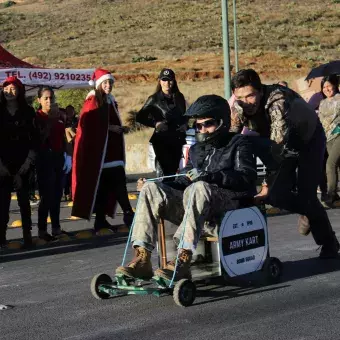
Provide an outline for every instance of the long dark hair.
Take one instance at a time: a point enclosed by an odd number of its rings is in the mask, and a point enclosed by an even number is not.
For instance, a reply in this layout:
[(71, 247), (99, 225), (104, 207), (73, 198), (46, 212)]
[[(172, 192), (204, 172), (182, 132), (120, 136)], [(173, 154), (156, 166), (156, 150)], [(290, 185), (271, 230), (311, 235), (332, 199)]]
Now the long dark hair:
[[(174, 83), (171, 89), (172, 94), (180, 93), (176, 79), (173, 80)], [(160, 83), (160, 79), (158, 79), (158, 81), (154, 95), (155, 94), (161, 92), (162, 90)]]
[(332, 84), (335, 88), (335, 92), (338, 93), (339, 93), (339, 80), (336, 74), (333, 75), (326, 76), (322, 79), (321, 84), (321, 91), (323, 98), (326, 98), (325, 94), (323, 92), (323, 87), (326, 81)]
[[(18, 103), (18, 107), (20, 108), (24, 108), (28, 106), (25, 95), (25, 87), (23, 86), (16, 86), (16, 87), (18, 91), (18, 95), (16, 99)], [(3, 89), (0, 93), (0, 105), (7, 107), (7, 102)]]
[(95, 89), (95, 96), (98, 106), (98, 107), (102, 107), (104, 103), (104, 100), (105, 96), (104, 96), (102, 91), (99, 89)]

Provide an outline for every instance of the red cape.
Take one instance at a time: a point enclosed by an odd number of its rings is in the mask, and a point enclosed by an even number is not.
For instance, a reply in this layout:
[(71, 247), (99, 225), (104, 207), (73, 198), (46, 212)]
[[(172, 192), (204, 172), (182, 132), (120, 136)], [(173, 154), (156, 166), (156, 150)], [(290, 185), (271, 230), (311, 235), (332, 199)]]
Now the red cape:
[[(94, 95), (90, 95), (85, 101), (81, 112), (77, 130), (73, 157), (72, 176), (72, 187), (73, 203), (72, 216), (74, 216), (90, 220), (93, 212), (101, 172), (103, 165), (106, 152), (106, 146), (108, 133), (109, 117), (109, 112), (99, 108)], [(116, 200), (113, 193), (111, 193), (106, 208), (106, 215), (114, 218), (116, 207)], [(113, 104), (115, 110), (119, 116), (116, 106)]]

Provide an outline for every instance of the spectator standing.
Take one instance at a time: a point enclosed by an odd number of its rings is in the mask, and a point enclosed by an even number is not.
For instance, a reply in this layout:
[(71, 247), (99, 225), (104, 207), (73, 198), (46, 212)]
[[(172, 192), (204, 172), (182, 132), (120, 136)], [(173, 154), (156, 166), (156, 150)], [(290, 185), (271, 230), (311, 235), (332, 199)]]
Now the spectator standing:
[(165, 67), (160, 73), (158, 78), (158, 82), (155, 93), (149, 97), (143, 107), (138, 113), (136, 118), (137, 122), (149, 127), (156, 128), (149, 142), (153, 145), (156, 158), (161, 168), (163, 175), (172, 175), (177, 172), (182, 155), (182, 149), (186, 141), (187, 120), (184, 116), (186, 109), (186, 105), (184, 96), (179, 90), (174, 71)]
[(319, 116), (325, 130), (327, 139), (327, 148), (328, 156), (326, 164), (327, 188), (327, 197), (325, 201), (327, 205), (332, 206), (334, 202), (339, 200), (340, 198), (337, 193), (338, 175), (338, 168), (340, 164), (340, 95), (338, 85), (338, 79), (336, 75), (325, 76), (321, 82), (321, 88), (325, 98), (320, 102), (319, 111)]
[(129, 227), (132, 223), (134, 214), (131, 207), (126, 186), (125, 163), (125, 149), (123, 133), (127, 128), (122, 126), (117, 104), (111, 93), (114, 81), (113, 75), (109, 71), (99, 68), (93, 74), (91, 83), (95, 88), (88, 95), (83, 106), (80, 116), (75, 142), (73, 161), (72, 184), (73, 206), (72, 215), (90, 220), (94, 211), (96, 215), (94, 228), (96, 232), (103, 228), (113, 227), (106, 221), (106, 216), (114, 217), (117, 201), (122, 206), (124, 223)]
[(3, 92), (0, 93), (0, 247), (6, 246), (6, 235), (7, 225), (9, 221), (9, 213), (11, 198), (11, 193), (14, 185), (17, 192), (18, 202), (20, 209), (24, 242), (23, 246), (28, 247), (32, 246), (31, 230), (31, 213), (29, 197), (30, 183), (29, 184), (30, 173), (36, 157), (36, 132), (34, 126), (34, 118), (35, 114), (33, 108), (28, 105), (25, 99), (25, 87), (17, 77), (8, 77), (3, 84)]
[[(73, 155), (74, 145), (74, 141), (76, 134), (78, 120), (76, 116), (74, 107), (72, 105), (68, 105), (65, 109), (66, 110), (65, 133), (68, 146), (69, 147), (71, 151), (71, 155)], [(71, 201), (72, 197), (71, 193), (72, 179), (72, 172), (69, 172), (69, 173), (65, 175), (64, 194), (65, 201)]]
[[(40, 136), (40, 143), (38, 151), (36, 164), (40, 201), (38, 212), (38, 221), (39, 237), (47, 242), (64, 233), (61, 229), (60, 224), (60, 205), (63, 187), (63, 178), (65, 173), (67, 174), (71, 169), (71, 157), (67, 152), (65, 136), (65, 126), (63, 121), (61, 120), (58, 106), (55, 102), (55, 97), (53, 89), (49, 87), (41, 87), (38, 92), (38, 100), (40, 107), (36, 116), (36, 123)], [(47, 231), (47, 223), (48, 213), (50, 215), (52, 226), (52, 237)]]

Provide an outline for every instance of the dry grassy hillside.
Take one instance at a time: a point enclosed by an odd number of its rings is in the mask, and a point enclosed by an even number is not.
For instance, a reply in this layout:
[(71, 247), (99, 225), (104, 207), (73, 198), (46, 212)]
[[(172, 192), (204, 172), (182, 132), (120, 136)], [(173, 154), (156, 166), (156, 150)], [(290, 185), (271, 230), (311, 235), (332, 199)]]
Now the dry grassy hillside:
[[(24, 0), (8, 8), (0, 9), (0, 42), (18, 56), (41, 65), (52, 67), (79, 67), (103, 65), (115, 68), (117, 64), (130, 63), (139, 57), (151, 56), (161, 60), (175, 61), (190, 56), (221, 55), (221, 0), (42, 0), (38, 1)], [(297, 69), (339, 57), (340, 51), (340, 0), (297, 0), (293, 1), (267, 0), (237, 0), (238, 9), (240, 60), (243, 65), (258, 64), (265, 67)], [(198, 57), (182, 68), (188, 70), (221, 70), (221, 59), (212, 65), (196, 63)], [(122, 71), (122, 73), (143, 72), (144, 65), (139, 63)]]
[[(4, 0), (0, 0), (0, 43), (16, 55), (33, 64), (49, 67), (89, 67), (104, 66), (114, 72), (117, 80), (114, 91), (122, 113), (140, 109), (147, 96), (151, 94), (155, 87), (155, 77), (163, 66), (173, 67), (180, 82), (180, 88), (190, 103), (200, 95), (208, 93), (223, 94), (223, 69), (221, 23), (221, 0), (18, 0), (16, 5), (3, 9)], [(278, 0), (237, 0), (240, 60), (240, 67), (251, 67), (256, 69), (266, 81), (291, 80), (306, 75), (312, 66), (340, 57), (340, 0), (294, 0), (290, 1)], [(145, 141), (147, 132), (132, 135), (134, 143), (138, 139)], [(231, 46), (233, 46), (232, 19), (230, 29)], [(153, 59), (146, 62), (145, 57)]]

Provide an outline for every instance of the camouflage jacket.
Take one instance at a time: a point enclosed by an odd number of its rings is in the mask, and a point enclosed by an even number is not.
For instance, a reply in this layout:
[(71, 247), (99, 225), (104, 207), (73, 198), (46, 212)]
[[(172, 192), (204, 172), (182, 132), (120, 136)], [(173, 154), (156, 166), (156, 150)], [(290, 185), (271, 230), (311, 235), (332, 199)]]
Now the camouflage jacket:
[(263, 95), (259, 109), (256, 114), (250, 117), (246, 117), (243, 113), (243, 109), (235, 101), (235, 109), (232, 115), (231, 132), (241, 133), (243, 126), (251, 130), (258, 132), (260, 136), (269, 138), (279, 144), (283, 143), (292, 148), (298, 148), (303, 143), (307, 143), (314, 133), (318, 118), (315, 112), (297, 93), (290, 89), (277, 85), (263, 85)]
[(340, 123), (340, 93), (337, 93), (335, 96), (329, 99), (327, 98), (320, 102), (319, 111), (319, 117), (324, 128), (326, 133), (327, 141), (331, 140), (337, 136), (337, 134), (332, 134), (332, 132)]

